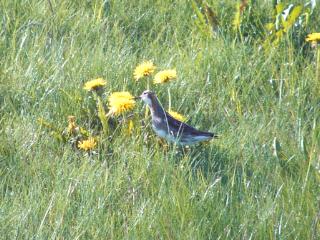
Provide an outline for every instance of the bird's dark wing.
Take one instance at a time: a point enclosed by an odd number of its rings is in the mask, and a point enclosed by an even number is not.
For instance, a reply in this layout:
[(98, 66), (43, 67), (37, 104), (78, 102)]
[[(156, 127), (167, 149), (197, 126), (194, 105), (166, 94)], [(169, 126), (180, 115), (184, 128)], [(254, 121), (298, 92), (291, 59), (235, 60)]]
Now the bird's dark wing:
[(216, 134), (214, 133), (206, 132), (198, 130), (187, 124), (176, 119), (166, 112), (166, 120), (171, 123), (170, 126), (170, 128), (172, 128), (176, 131), (180, 133), (185, 132), (192, 134), (198, 135), (209, 136), (216, 138), (218, 138)]

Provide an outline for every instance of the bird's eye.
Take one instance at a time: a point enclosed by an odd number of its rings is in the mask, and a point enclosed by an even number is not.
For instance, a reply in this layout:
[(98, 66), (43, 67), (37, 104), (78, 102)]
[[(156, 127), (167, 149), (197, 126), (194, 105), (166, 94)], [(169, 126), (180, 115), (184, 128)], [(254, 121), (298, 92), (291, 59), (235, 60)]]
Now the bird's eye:
[(146, 93), (147, 92), (142, 93), (145, 95)]

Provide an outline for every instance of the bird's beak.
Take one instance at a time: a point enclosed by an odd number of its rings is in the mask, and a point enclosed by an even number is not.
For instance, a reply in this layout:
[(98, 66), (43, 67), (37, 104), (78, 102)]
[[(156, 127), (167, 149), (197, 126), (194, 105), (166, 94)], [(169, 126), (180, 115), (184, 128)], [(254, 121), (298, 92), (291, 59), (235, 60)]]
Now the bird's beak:
[(136, 97), (133, 98), (136, 100), (140, 99), (140, 96)]

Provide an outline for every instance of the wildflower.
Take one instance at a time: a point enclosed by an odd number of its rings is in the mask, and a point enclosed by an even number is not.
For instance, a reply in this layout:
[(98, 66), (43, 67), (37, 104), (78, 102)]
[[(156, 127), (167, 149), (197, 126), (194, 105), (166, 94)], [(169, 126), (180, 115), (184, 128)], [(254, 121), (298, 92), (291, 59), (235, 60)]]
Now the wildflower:
[(318, 40), (319, 42), (320, 40), (320, 33), (310, 33), (312, 34), (308, 34), (308, 38), (306, 38), (306, 41), (311, 41), (312, 44), (316, 44)]
[(137, 66), (134, 71), (134, 77), (136, 80), (137, 81), (144, 76), (148, 76), (150, 72), (153, 72), (156, 67), (157, 66), (154, 66), (152, 61), (147, 61)]
[(93, 149), (95, 147), (96, 143), (94, 139), (95, 138), (90, 138), (87, 140), (85, 140), (81, 142), (80, 140), (78, 146), (78, 147), (83, 149), (86, 150)]
[(320, 33), (310, 33), (312, 34), (308, 34), (308, 38), (306, 38), (306, 41), (311, 41), (311, 47), (316, 47), (317, 47), (317, 61), (316, 59), (317, 63), (315, 76), (315, 80), (316, 82), (318, 81), (318, 77), (319, 61), (320, 51), (320, 47), (318, 44), (318, 48), (317, 45), (317, 43), (320, 43)]
[(93, 90), (97, 91), (98, 89), (104, 85), (106, 85), (107, 82), (103, 79), (102, 78), (98, 78), (87, 82), (86, 84), (85, 82), (85, 85), (83, 89), (86, 90)]
[(110, 113), (119, 114), (121, 114), (134, 108), (136, 102), (135, 101), (133, 96), (128, 92), (115, 92), (110, 95), (109, 98), (108, 97), (110, 108), (109, 106), (110, 112)]
[(183, 122), (186, 120), (186, 119), (187, 118), (182, 115), (174, 111), (170, 111), (172, 110), (168, 111), (169, 114), (176, 119)]
[(159, 72), (155, 75), (153, 83), (155, 84), (159, 84), (169, 82), (169, 80), (173, 79), (177, 77), (177, 74), (175, 69), (169, 69), (167, 70), (161, 71)]
[(74, 119), (73, 121), (74, 116), (70, 116), (68, 117), (69, 121), (69, 125), (67, 131), (67, 132), (72, 133), (73, 132), (75, 128), (75, 124)]

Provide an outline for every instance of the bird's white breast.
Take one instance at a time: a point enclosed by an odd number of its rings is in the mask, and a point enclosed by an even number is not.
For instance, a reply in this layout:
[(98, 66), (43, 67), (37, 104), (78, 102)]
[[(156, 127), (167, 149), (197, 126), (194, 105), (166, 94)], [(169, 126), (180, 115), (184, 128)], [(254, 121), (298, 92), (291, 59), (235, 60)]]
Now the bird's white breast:
[(151, 108), (152, 106), (152, 100), (150, 98), (146, 97), (142, 99), (143, 101), (147, 103)]
[(165, 139), (167, 141), (174, 143), (176, 143), (176, 140), (172, 134), (168, 134), (167, 131), (156, 129), (153, 125), (153, 129), (159, 137)]

